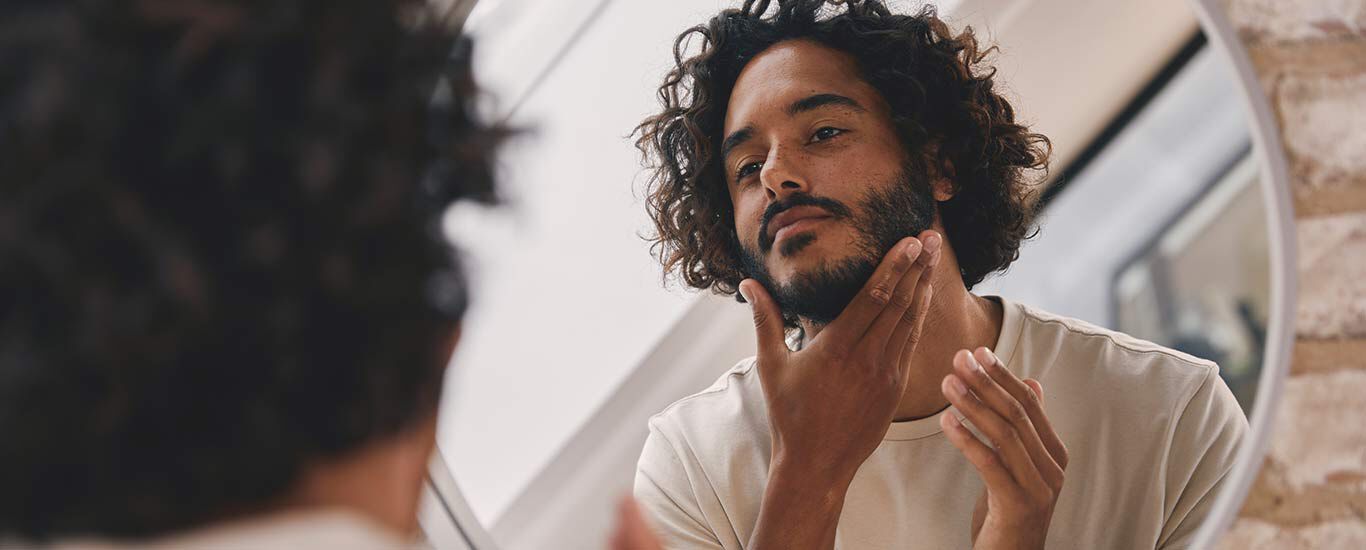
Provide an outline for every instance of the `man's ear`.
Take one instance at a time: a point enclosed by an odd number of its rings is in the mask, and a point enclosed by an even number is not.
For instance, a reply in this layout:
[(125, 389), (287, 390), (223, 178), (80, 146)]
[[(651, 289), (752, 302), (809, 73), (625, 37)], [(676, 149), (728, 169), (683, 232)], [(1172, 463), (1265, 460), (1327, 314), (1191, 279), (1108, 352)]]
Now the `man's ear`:
[(954, 184), (948, 177), (938, 177), (932, 184), (933, 198), (938, 202), (943, 202), (952, 199), (955, 193)]
[(937, 158), (937, 148), (932, 148), (929, 159), (930, 166), (937, 166), (937, 172), (931, 185), (935, 202), (943, 202), (952, 199), (957, 192), (953, 181), (956, 175), (955, 168), (950, 160)]

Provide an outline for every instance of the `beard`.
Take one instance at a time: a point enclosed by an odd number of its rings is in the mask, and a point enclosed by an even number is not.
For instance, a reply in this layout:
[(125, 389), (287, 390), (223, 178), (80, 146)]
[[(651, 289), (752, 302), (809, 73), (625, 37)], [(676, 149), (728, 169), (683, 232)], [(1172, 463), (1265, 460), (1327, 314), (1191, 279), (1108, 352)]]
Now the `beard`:
[[(799, 318), (818, 326), (829, 324), (839, 315), (865, 285), (885, 256), (895, 244), (906, 237), (917, 235), (930, 227), (935, 218), (936, 206), (927, 178), (915, 178), (910, 169), (904, 168), (893, 183), (873, 186), (860, 202), (861, 209), (855, 211), (832, 199), (799, 194), (769, 205), (761, 225), (758, 252), (740, 243), (741, 261), (748, 276), (762, 284), (779, 305), (787, 322), (792, 325)], [(822, 261), (816, 268), (796, 275), (788, 283), (776, 284), (762, 259), (774, 250), (772, 241), (768, 236), (768, 221), (787, 208), (804, 205), (824, 207), (837, 222), (848, 223), (858, 234), (847, 257)], [(805, 233), (785, 239), (776, 251), (783, 256), (792, 256), (816, 240), (815, 234)]]

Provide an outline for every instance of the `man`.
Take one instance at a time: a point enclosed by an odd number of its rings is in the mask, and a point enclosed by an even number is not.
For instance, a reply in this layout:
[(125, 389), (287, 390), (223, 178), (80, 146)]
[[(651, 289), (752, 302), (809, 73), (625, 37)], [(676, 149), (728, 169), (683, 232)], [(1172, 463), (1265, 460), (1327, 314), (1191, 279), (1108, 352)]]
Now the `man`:
[[(493, 201), (492, 155), (507, 131), (474, 117), (470, 46), (422, 1), (224, 0), (205, 2), (29, 2), (0, 13), (0, 65), (7, 69), (0, 92), (0, 435), (0, 547), (46, 544), (84, 548), (402, 548), (414, 536), (418, 497), (434, 442), (440, 388), (468, 297), (458, 258), (437, 231), (437, 218), (455, 199)], [(658, 549), (635, 505), (624, 500), (612, 549)], [(445, 100), (431, 105), (439, 80), (446, 81)]]
[[(492, 153), (504, 131), (475, 119), (467, 48), (442, 18), (420, 1), (124, 2), (28, 2), (7, 8), (0, 23), (0, 237), (0, 545), (84, 541), (166, 548), (398, 548), (414, 535), (418, 498), (433, 445), (440, 388), (467, 299), (457, 258), (437, 232), (437, 218), (452, 200), (493, 198)], [(440, 80), (447, 82), (450, 102), (433, 109), (431, 98)]]
[[(650, 434), (638, 464), (635, 492), (668, 548), (783, 549), (814, 548), (1186, 548), (1207, 515), (1247, 424), (1214, 364), (1101, 328), (969, 291), (986, 276), (1009, 266), (1031, 227), (1030, 175), (1047, 164), (1048, 141), (1016, 122), (970, 29), (955, 36), (930, 8), (915, 15), (894, 15), (879, 1), (750, 1), (680, 35), (677, 64), (659, 88), (663, 111), (641, 123), (639, 145), (655, 165), (648, 200), (661, 262), (691, 286), (742, 296), (753, 308), (759, 356), (742, 361), (706, 390), (677, 402), (649, 420)], [(798, 350), (784, 344), (785, 327)]]

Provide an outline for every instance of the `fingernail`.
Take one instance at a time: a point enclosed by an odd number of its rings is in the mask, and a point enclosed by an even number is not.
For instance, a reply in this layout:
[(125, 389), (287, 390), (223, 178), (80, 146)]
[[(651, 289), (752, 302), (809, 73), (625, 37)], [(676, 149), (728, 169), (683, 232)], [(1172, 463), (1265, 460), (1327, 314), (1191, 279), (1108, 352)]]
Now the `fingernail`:
[(738, 290), (742, 296), (747, 302), (751, 304), (753, 303), (751, 297), (749, 293), (744, 285), (739, 285)]
[(977, 351), (984, 357), (979, 360), (979, 364), (996, 366), (998, 362), (996, 357), (992, 351), (988, 348), (981, 348)]
[(982, 371), (984, 370), (982, 366), (976, 358), (975, 354), (971, 353), (969, 355), (969, 366), (972, 370), (977, 371)]
[(954, 428), (961, 427), (961, 421), (951, 412), (945, 413), (945, 422)]
[(937, 251), (941, 243), (941, 237), (936, 233), (932, 233), (924, 239), (925, 249), (931, 252)]
[(950, 375), (946, 377), (947, 384), (950, 390), (956, 395), (961, 396), (966, 395), (967, 390), (964, 384), (955, 376)]
[(919, 255), (922, 249), (922, 244), (918, 241), (911, 241), (905, 248), (907, 257), (912, 260), (916, 259)]

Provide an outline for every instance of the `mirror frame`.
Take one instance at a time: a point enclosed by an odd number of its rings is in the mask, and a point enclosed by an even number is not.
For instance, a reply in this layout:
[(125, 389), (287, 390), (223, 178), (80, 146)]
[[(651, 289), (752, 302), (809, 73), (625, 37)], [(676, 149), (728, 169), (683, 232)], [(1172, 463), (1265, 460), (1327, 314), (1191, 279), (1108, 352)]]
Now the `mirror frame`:
[[(1287, 162), (1275, 116), (1248, 55), (1218, 0), (1187, 0), (1210, 44), (1233, 68), (1261, 175), (1259, 179), (1266, 210), (1270, 266), (1270, 304), (1264, 360), (1252, 413), (1249, 419), (1250, 434), (1239, 450), (1230, 475), (1231, 481), (1216, 498), (1210, 518), (1199, 530), (1193, 548), (1212, 548), (1237, 517), (1260, 469), (1268, 446), (1289, 368), (1294, 341), (1293, 328), (1298, 285), (1296, 241)], [(429, 464), (420, 522), (429, 544), (438, 549), (491, 550), (498, 548), (488, 530), (477, 520), (447, 467), (438, 448)], [(478, 0), (462, 0), (462, 8), (471, 9)]]
[(1289, 372), (1291, 354), (1294, 343), (1294, 328), (1298, 283), (1296, 240), (1288, 165), (1275, 116), (1249, 56), (1219, 0), (1189, 0), (1209, 43), (1233, 67), (1241, 102), (1248, 120), (1254, 152), (1258, 157), (1260, 180), (1267, 218), (1267, 238), (1270, 260), (1270, 307), (1263, 363), (1252, 413), (1249, 419), (1250, 434), (1240, 449), (1230, 472), (1230, 482), (1216, 498), (1210, 518), (1199, 529), (1192, 548), (1213, 548), (1237, 517), (1260, 470), (1270, 441), (1276, 415), (1280, 407), (1283, 387)]

